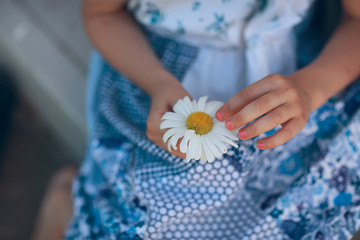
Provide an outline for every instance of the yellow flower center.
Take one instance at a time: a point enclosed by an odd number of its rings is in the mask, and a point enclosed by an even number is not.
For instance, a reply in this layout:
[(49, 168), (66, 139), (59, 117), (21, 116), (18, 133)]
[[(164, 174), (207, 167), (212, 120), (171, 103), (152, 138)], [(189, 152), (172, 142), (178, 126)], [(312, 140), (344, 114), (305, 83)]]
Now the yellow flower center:
[(207, 114), (203, 112), (195, 112), (191, 114), (190, 114), (187, 119), (186, 122), (187, 128), (195, 131), (196, 134), (203, 135), (207, 133), (211, 130), (213, 126), (213, 122), (210, 116)]

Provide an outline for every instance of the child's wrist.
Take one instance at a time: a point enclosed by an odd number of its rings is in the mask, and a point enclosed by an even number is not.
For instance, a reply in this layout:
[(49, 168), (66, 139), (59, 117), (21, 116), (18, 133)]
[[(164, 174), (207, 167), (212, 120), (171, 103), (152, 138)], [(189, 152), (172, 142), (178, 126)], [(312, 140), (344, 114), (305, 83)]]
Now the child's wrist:
[(172, 74), (165, 70), (161, 70), (157, 72), (149, 79), (149, 84), (147, 88), (145, 90), (151, 98), (152, 98), (159, 93), (159, 89), (164, 89), (164, 86), (181, 86), (181, 84)]
[(328, 100), (327, 94), (326, 96), (324, 89), (321, 88), (317, 83), (317, 79), (316, 74), (309, 72), (305, 70), (301, 70), (289, 76), (292, 81), (295, 85), (298, 88), (306, 95), (309, 101), (311, 111), (315, 110)]

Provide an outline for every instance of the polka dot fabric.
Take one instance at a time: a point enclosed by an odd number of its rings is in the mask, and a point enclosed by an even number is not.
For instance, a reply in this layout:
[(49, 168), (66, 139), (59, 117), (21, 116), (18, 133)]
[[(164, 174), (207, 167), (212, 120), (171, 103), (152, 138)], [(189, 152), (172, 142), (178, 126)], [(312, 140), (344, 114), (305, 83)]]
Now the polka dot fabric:
[(202, 239), (206, 240), (211, 239), (286, 239), (272, 218), (259, 211), (257, 206), (253, 204), (250, 198), (245, 191), (241, 191), (244, 185), (243, 179), (238, 171), (228, 159), (218, 159), (211, 163), (200, 161), (192, 168), (187, 171), (174, 175), (149, 175), (137, 174), (137, 170), (147, 166), (143, 164), (134, 167), (135, 183), (136, 193), (144, 204), (148, 206), (148, 214), (149, 218), (146, 235), (150, 239)]

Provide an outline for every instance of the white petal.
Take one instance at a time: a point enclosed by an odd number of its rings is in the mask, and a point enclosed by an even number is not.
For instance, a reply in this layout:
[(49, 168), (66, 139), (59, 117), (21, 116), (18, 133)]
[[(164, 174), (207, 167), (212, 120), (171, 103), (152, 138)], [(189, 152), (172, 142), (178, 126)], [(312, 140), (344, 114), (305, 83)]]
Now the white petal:
[(186, 157), (186, 161), (189, 162), (190, 162), (191, 159), (193, 159), (192, 155), (190, 153), (189, 148), (187, 148)]
[[(214, 154), (213, 153), (205, 141), (205, 139), (202, 139), (203, 154), (205, 154), (207, 161), (212, 162), (215, 158)], [(205, 138), (205, 136), (201, 136), (204, 138)]]
[(193, 105), (189, 97), (187, 95), (183, 100), (186, 105), (187, 109), (188, 108), (190, 112), (190, 114), (194, 112), (195, 111), (193, 107)]
[(218, 101), (210, 101), (212, 102), (208, 102), (205, 107), (204, 112), (211, 116), (212, 118), (215, 117), (215, 114), (218, 109), (223, 105), (223, 103)]
[[(220, 155), (221, 155), (227, 152), (227, 146), (224, 144), (225, 143), (217, 138), (217, 134), (213, 132), (212, 132), (207, 135), (207, 136), (209, 139), (217, 148), (221, 153)], [(217, 155), (216, 155), (217, 157), (219, 156)]]
[(206, 102), (208, 98), (207, 96), (204, 96), (200, 98), (197, 104), (197, 111), (205, 112), (204, 111), (205, 108)]
[(227, 137), (228, 138), (232, 140), (238, 140), (238, 139), (237, 135), (233, 132), (223, 127), (219, 127), (214, 125), (213, 129), (211, 130), (214, 131), (217, 133)]
[(198, 109), (196, 100), (193, 100), (192, 103), (192, 107), (193, 105), (194, 112), (198, 112)]
[(209, 163), (213, 162), (215, 160), (215, 156), (213, 155), (212, 154), (212, 158), (207, 160)]
[(165, 132), (164, 136), (163, 134), (163, 139), (164, 143), (172, 136), (176, 133), (182, 131), (186, 131), (186, 128), (172, 128)]
[(179, 132), (175, 134), (175, 135), (171, 137), (170, 141), (172, 146), (175, 149), (173, 150), (177, 150), (177, 143), (180, 138), (184, 136), (185, 132), (184, 130), (183, 132)]
[(188, 143), (190, 139), (194, 134), (196, 132), (193, 130), (187, 130), (185, 134), (183, 139), (180, 144), (180, 150), (182, 153), (186, 153), (188, 148)]
[(204, 141), (207, 145), (208, 147), (211, 151), (215, 157), (218, 157), (222, 155), (222, 151), (221, 153), (218, 148), (210, 139), (208, 135), (204, 135)]
[(188, 109), (186, 105), (183, 100), (179, 99), (181, 100), (178, 100), (176, 104), (173, 107), (173, 111), (176, 113), (180, 114), (185, 117), (186, 117), (191, 113)]
[(186, 123), (184, 122), (169, 120), (164, 120), (160, 125), (160, 129), (173, 128), (179, 128), (186, 127)]
[(201, 143), (200, 136), (196, 134), (194, 134), (190, 140), (189, 143), (189, 151), (191, 155), (195, 160), (199, 160), (201, 156)]
[(171, 112), (167, 112), (162, 116), (161, 120), (167, 120), (182, 121), (186, 121), (186, 117), (185, 116), (178, 113)]
[(207, 159), (205, 155), (203, 149), (202, 152), (200, 159), (201, 161), (205, 161), (206, 163)]
[(216, 134), (216, 138), (214, 139), (217, 139), (221, 141), (229, 144), (237, 148), (238, 148), (238, 145), (231, 140), (224, 136), (220, 134), (214, 133)]
[(168, 151), (171, 152), (172, 151), (171, 147), (171, 143), (172, 142), (168, 141)]
[(224, 121), (220, 121), (215, 118), (213, 119), (213, 123), (216, 127), (217, 126), (221, 127), (226, 128), (225, 126), (225, 122)]

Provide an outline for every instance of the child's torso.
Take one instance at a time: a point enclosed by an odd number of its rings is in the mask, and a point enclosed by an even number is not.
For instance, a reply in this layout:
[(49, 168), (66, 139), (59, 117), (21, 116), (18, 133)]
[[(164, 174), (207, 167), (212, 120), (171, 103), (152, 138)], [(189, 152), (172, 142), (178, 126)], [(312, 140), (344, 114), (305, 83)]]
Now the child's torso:
[(134, 12), (137, 19), (143, 24), (161, 28), (169, 32), (200, 39), (215, 39), (231, 45), (235, 45), (239, 44), (244, 26), (246, 21), (258, 6), (258, 0), (170, 0), (130, 0), (129, 5)]
[(304, 19), (313, 0), (129, 0), (128, 8), (134, 15), (137, 21), (151, 30), (181, 42), (184, 42), (199, 48), (199, 52), (192, 66), (187, 72), (182, 82), (184, 86), (195, 99), (206, 95), (212, 100), (227, 101), (232, 96), (248, 85), (272, 73), (287, 75), (293, 73), (296, 69), (296, 55), (293, 28)]

